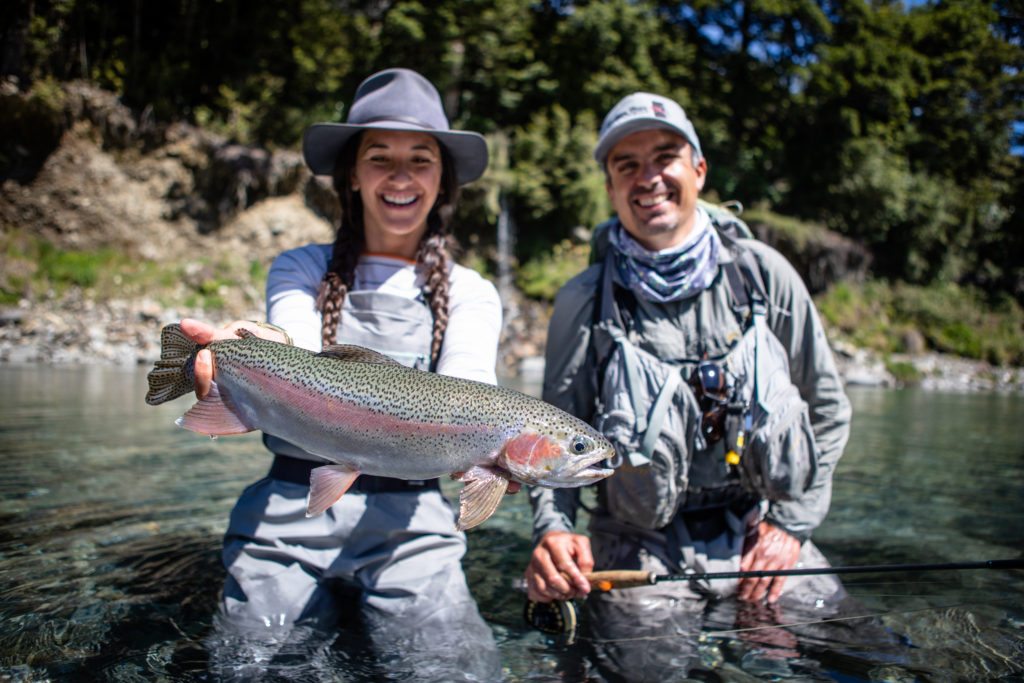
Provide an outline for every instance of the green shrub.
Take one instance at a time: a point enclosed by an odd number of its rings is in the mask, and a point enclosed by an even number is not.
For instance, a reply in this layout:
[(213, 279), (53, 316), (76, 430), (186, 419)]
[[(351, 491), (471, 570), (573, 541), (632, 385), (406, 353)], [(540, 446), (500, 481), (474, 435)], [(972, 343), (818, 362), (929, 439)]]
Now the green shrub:
[(529, 297), (552, 301), (558, 289), (574, 276), (587, 267), (590, 252), (589, 244), (575, 244), (570, 240), (566, 239), (555, 245), (551, 252), (545, 253), (530, 260), (519, 268), (517, 274), (517, 284), (524, 294)]
[(98, 282), (101, 271), (113, 271), (117, 266), (117, 261), (121, 260), (120, 255), (112, 250), (103, 249), (95, 252), (69, 251), (58, 249), (46, 242), (38, 244), (37, 276), (54, 284), (60, 292), (72, 285), (84, 288), (93, 287)]
[(929, 349), (1004, 365), (1024, 365), (1024, 310), (1011, 296), (992, 301), (978, 289), (947, 283), (924, 286), (876, 281), (861, 284), (839, 283), (816, 299), (819, 310), (827, 324), (853, 344), (886, 353), (903, 351), (907, 331), (913, 329), (920, 333)]
[(897, 362), (886, 359), (885, 364), (886, 368), (890, 374), (894, 377), (897, 382), (904, 385), (913, 384), (920, 382), (923, 376), (916, 366), (912, 363), (901, 361)]
[(35, 235), (14, 229), (0, 232), (0, 304), (13, 305), (23, 298), (34, 300), (51, 297), (60, 298), (73, 288), (82, 290), (86, 297), (99, 302), (132, 297), (151, 297), (166, 305), (197, 307), (219, 311), (227, 306), (225, 291), (232, 291), (249, 303), (257, 303), (265, 284), (267, 269), (262, 263), (226, 256), (216, 261), (201, 258), (191, 269), (182, 264), (141, 260), (108, 248), (85, 251), (61, 249)]

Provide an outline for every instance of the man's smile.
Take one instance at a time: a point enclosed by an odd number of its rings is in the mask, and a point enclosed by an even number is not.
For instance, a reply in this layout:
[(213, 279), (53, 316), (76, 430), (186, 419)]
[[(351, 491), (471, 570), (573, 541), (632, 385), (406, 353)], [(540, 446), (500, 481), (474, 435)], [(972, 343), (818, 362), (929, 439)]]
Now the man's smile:
[(636, 203), (643, 208), (649, 208), (666, 201), (668, 201), (671, 195), (667, 192), (657, 194), (636, 199)]

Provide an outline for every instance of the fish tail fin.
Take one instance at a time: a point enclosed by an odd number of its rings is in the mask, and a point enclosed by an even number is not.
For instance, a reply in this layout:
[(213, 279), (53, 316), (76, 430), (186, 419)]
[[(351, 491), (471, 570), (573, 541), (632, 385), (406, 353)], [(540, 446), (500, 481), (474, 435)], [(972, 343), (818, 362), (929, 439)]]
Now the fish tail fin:
[(161, 332), (161, 356), (148, 375), (149, 390), (145, 399), (149, 405), (158, 405), (181, 396), (194, 390), (193, 368), (195, 355), (199, 348), (198, 344), (187, 337), (177, 323), (165, 326)]

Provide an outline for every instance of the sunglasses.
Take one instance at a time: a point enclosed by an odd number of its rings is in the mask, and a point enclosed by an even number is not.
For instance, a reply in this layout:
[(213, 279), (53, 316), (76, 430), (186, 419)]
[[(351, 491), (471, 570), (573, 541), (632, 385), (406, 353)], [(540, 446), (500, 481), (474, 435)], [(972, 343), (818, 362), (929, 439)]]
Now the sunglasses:
[(705, 360), (698, 364), (688, 381), (693, 389), (702, 411), (701, 432), (708, 443), (714, 443), (722, 439), (724, 435), (724, 418), (727, 411), (729, 390), (725, 372), (717, 362)]

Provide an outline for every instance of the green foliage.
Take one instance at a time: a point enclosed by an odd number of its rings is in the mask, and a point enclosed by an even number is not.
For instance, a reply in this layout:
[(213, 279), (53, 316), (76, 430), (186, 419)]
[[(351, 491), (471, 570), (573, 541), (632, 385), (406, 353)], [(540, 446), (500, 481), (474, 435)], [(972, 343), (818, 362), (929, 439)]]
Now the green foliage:
[(912, 363), (904, 361), (893, 361), (890, 359), (885, 361), (885, 366), (888, 372), (895, 378), (896, 382), (902, 385), (916, 384), (923, 379), (923, 375), (919, 369)]
[(585, 113), (574, 122), (564, 107), (555, 104), (551, 109), (536, 113), (527, 127), (516, 131), (513, 164), (515, 183), (511, 195), (516, 211), (524, 251), (531, 255), (555, 239), (565, 239), (578, 226), (594, 226), (610, 214), (610, 203), (604, 190), (604, 176), (592, 159), (592, 151), (596, 141), (596, 122), (591, 114)]
[(942, 177), (912, 172), (907, 160), (886, 150), (884, 141), (874, 138), (854, 138), (842, 150), (840, 158), (847, 172), (829, 188), (832, 201), (824, 213), (826, 223), (833, 229), (867, 245), (876, 255), (876, 269), (918, 283), (931, 282), (941, 275), (959, 277), (951, 257), (966, 248), (965, 222), (959, 199), (960, 187)]
[(523, 293), (530, 297), (552, 301), (558, 289), (574, 276), (584, 270), (588, 266), (590, 250), (588, 244), (575, 244), (567, 238), (556, 244), (549, 253), (544, 253), (526, 262), (517, 270), (517, 284)]
[(107, 249), (92, 253), (59, 250), (47, 243), (40, 243), (38, 253), (39, 274), (57, 287), (59, 292), (69, 286), (85, 288), (94, 286), (99, 278), (100, 269), (109, 266), (116, 265), (114, 261), (121, 260), (115, 251)]
[(833, 41), (819, 49), (820, 59), (809, 70), (807, 87), (799, 96), (807, 123), (795, 128), (792, 144), (802, 145), (800, 152), (790, 158), (793, 193), (780, 202), (781, 210), (820, 220), (871, 247), (875, 255), (874, 268), (879, 275), (924, 283), (943, 281), (975, 282), (989, 288), (994, 280), (1008, 281), (1015, 264), (999, 258), (998, 248), (979, 250), (980, 245), (993, 245), (994, 235), (1013, 240), (1009, 222), (1020, 158), (1011, 154), (1010, 143), (1014, 122), (1020, 120), (1024, 54), (1023, 47), (993, 29), (999, 17), (989, 2), (933, 3), (909, 10), (899, 4), (846, 3), (834, 19)]
[[(892, 0), (822, 3), (815, 0), (698, 0), (690, 3), (620, 0), (562, 2), (526, 0), (282, 0), (275, 2), (102, 3), (95, 0), (40, 0), (0, 6), (2, 54), (23, 56), (10, 70), (35, 99), (20, 109), (0, 105), (0, 162), (6, 178), (31, 179), (58, 140), (67, 119), (55, 83), (85, 77), (118, 91), (125, 103), (162, 121), (190, 117), (240, 142), (295, 148), (309, 122), (343, 120), (356, 85), (370, 72), (395, 65), (419, 69), (438, 86), (454, 126), (482, 131), (492, 140), (495, 163), (484, 179), (464, 190), (456, 228), (488, 247), (503, 205), (516, 227), (518, 260), (539, 263), (578, 226), (592, 227), (610, 215), (603, 177), (590, 155), (602, 117), (619, 98), (635, 90), (658, 92), (681, 102), (694, 121), (710, 166), (705, 193), (836, 230), (870, 247), (876, 276), (923, 285), (978, 287), (993, 299), (1002, 291), (1024, 303), (1024, 169), (1014, 147), (1023, 144), (1024, 49), (1017, 2), (977, 0), (912, 4)], [(933, 338), (971, 353), (990, 353), (955, 326)]]
[(857, 345), (888, 353), (909, 351), (903, 344), (909, 331), (922, 335), (928, 349), (982, 360), (1001, 365), (1024, 365), (1024, 309), (1009, 296), (991, 300), (976, 288), (941, 283), (927, 287), (874, 280), (858, 286), (847, 283), (838, 284), (816, 300), (819, 310), (828, 324)]
[(60, 299), (75, 288), (96, 301), (145, 296), (157, 298), (167, 305), (182, 305), (210, 310), (225, 307), (229, 293), (239, 294), (238, 282), (245, 282), (251, 286), (241, 296), (248, 299), (247, 304), (258, 303), (247, 292), (262, 292), (268, 270), (263, 264), (253, 261), (247, 264), (233, 257), (213, 261), (203, 258), (188, 264), (141, 260), (111, 248), (102, 248), (88, 251), (60, 249), (36, 236), (12, 228), (0, 233), (0, 304), (15, 305), (22, 299), (37, 300)]
[(607, 2), (577, 3), (571, 12), (554, 16), (549, 11), (547, 18), (553, 25), (544, 44), (542, 55), (558, 76), (558, 86), (553, 92), (554, 100), (574, 114), (587, 109), (599, 120), (622, 97), (637, 90), (657, 92), (676, 97), (687, 105), (688, 93), (676, 79), (686, 79), (695, 56), (694, 47), (683, 40), (680, 32), (663, 21), (656, 3), (643, 1), (611, 0)]
[(798, 248), (805, 246), (814, 232), (822, 230), (821, 226), (802, 221), (770, 211), (763, 209), (751, 209), (743, 211), (740, 217), (749, 225), (762, 224), (770, 230), (783, 235)]
[(3, 274), (0, 278), (0, 295), (6, 303), (16, 303), (19, 299), (40, 297), (53, 298), (62, 296), (69, 288), (76, 287), (82, 289), (95, 288), (113, 274), (132, 267), (132, 260), (113, 249), (102, 249), (91, 252), (58, 249), (42, 239), (13, 230), (0, 234), (0, 249), (3, 255)]

